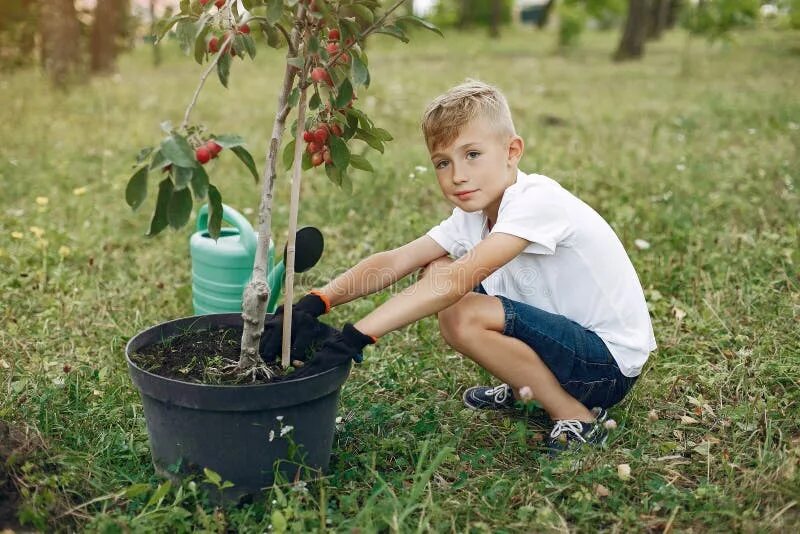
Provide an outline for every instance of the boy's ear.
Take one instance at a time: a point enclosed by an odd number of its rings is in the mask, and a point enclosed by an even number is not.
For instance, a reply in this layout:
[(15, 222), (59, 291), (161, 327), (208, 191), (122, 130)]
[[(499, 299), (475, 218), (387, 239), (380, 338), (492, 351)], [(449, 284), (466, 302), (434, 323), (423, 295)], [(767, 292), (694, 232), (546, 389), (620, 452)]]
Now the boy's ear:
[(524, 150), (524, 142), (522, 138), (517, 135), (513, 135), (510, 139), (508, 147), (508, 165), (513, 166), (517, 164), (521, 158), (523, 154)]

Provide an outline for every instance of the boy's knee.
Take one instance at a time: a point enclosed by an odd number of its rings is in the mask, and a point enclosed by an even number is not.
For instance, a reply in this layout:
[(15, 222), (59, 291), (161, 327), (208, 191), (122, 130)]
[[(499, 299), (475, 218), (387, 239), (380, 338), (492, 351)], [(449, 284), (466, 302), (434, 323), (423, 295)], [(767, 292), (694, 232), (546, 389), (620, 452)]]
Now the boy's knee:
[(440, 332), (445, 341), (452, 347), (457, 349), (463, 345), (470, 332), (475, 330), (472, 309), (468, 302), (469, 299), (463, 298), (462, 300), (441, 311), (437, 314)]

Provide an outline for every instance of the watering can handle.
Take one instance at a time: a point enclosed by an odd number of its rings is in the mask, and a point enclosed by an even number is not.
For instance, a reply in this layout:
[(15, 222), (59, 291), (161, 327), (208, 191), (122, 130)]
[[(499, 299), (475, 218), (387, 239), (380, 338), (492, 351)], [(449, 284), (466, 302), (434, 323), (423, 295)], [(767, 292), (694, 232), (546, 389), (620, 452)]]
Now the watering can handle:
[[(222, 204), (223, 208), (223, 221), (228, 222), (239, 230), (239, 240), (246, 249), (252, 253), (256, 250), (257, 243), (255, 234), (251, 224), (244, 216), (237, 211), (226, 204)], [(197, 218), (197, 225), (196, 229), (201, 232), (208, 229), (208, 204), (204, 204), (200, 209)]]

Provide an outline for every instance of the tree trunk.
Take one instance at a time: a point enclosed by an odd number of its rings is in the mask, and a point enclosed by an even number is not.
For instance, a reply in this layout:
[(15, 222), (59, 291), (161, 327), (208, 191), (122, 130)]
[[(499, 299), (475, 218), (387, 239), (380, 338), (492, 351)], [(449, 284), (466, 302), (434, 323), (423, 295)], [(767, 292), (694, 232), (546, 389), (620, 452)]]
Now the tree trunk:
[(161, 48), (155, 45), (156, 25), (157, 21), (155, 11), (155, 0), (150, 0), (149, 4), (150, 24), (150, 33), (153, 40), (152, 44), (153, 54), (153, 60), (154, 66), (159, 66), (162, 61)]
[(460, 7), (458, 17), (457, 28), (464, 29), (468, 26), (470, 19), (469, 15), (470, 11), (470, 0), (459, 0)]
[[(259, 211), (258, 240), (252, 276), (244, 291), (243, 298), (243, 329), (240, 358), (238, 365), (240, 370), (256, 367), (262, 361), (259, 352), (259, 342), (264, 323), (269, 293), (269, 287), (266, 280), (267, 272), (267, 252), (271, 237), (272, 207), (274, 184), (277, 177), (277, 159), (287, 117), (291, 109), (287, 101), (294, 85), (296, 69), (287, 62), (281, 91), (278, 98), (277, 111), (273, 126), (262, 182), (263, 186)], [(292, 30), (291, 36), (292, 48), (297, 50), (302, 36), (296, 25)], [(305, 9), (301, 5), (299, 13), (300, 20), (305, 16)]]
[(500, 29), (499, 31), (501, 13), (502, 9), (502, 0), (491, 0), (491, 16), (489, 32), (489, 36), (494, 39), (498, 39), (500, 36)]
[(681, 8), (682, 0), (670, 0), (669, 5), (667, 11), (667, 18), (665, 26), (666, 29), (673, 29), (677, 22), (679, 12)]
[(120, 49), (120, 42), (125, 32), (125, 23), (128, 6), (128, 0), (98, 0), (95, 10), (90, 40), (90, 68), (93, 73), (106, 73), (114, 70), (118, 53)]
[(548, 0), (547, 4), (545, 5), (544, 10), (536, 25), (539, 29), (543, 29), (547, 24), (552, 11), (556, 4), (556, 0)]
[(647, 27), (647, 22), (650, 2), (647, 0), (629, 0), (629, 7), (626, 21), (621, 39), (617, 50), (614, 56), (614, 61), (622, 61), (640, 58), (643, 54)]
[(42, 38), (42, 58), (44, 67), (54, 84), (60, 88), (65, 88), (73, 79), (81, 66), (80, 29), (73, 0), (42, 0), (42, 7), (40, 13), (40, 30)]
[(647, 40), (655, 40), (660, 39), (662, 32), (666, 29), (671, 0), (652, 0), (649, 12), (647, 32)]

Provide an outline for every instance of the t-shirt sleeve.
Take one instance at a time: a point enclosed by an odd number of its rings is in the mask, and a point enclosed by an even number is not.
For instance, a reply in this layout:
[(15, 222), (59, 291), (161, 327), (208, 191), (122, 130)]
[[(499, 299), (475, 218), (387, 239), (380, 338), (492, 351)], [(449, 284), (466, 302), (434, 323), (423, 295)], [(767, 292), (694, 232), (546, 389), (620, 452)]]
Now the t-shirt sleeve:
[(455, 208), (450, 216), (439, 224), (430, 229), (426, 234), (433, 239), (452, 256), (461, 256), (463, 247), (460, 242), (462, 221), (458, 208)]
[(573, 228), (564, 205), (559, 204), (556, 198), (532, 187), (524, 189), (502, 206), (498, 214), (498, 219), (490, 233), (505, 233), (519, 237), (531, 242), (522, 252), (536, 254), (551, 255), (555, 253), (557, 246), (565, 243), (572, 234)]

